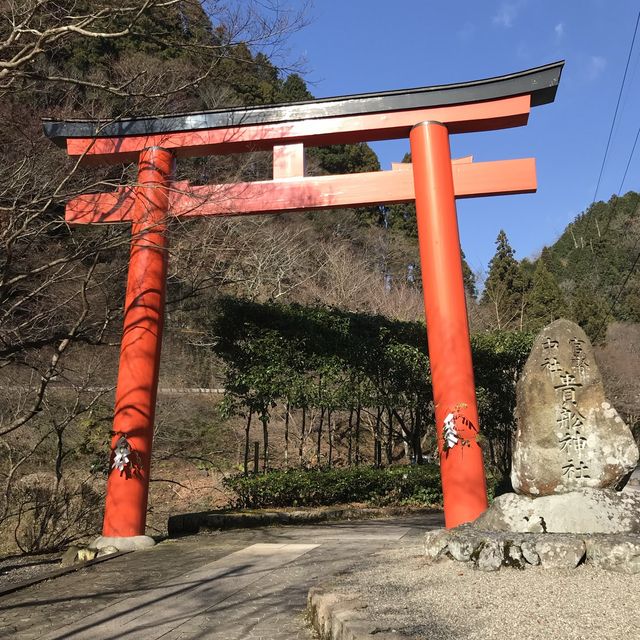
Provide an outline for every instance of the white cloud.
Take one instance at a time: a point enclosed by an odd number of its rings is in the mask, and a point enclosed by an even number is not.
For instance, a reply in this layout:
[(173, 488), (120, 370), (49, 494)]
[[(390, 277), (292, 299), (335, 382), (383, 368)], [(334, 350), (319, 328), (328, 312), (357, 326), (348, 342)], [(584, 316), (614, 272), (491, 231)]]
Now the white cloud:
[(601, 56), (590, 56), (588, 60), (587, 65), (586, 73), (589, 80), (594, 80), (599, 77), (606, 67), (607, 62), (605, 58)]
[(564, 33), (564, 24), (561, 22), (554, 27), (555, 35), (556, 33), (556, 38), (559, 40), (563, 37)]
[(525, 6), (526, 0), (507, 0), (501, 4), (497, 12), (492, 19), (493, 24), (506, 28), (511, 28), (521, 9)]

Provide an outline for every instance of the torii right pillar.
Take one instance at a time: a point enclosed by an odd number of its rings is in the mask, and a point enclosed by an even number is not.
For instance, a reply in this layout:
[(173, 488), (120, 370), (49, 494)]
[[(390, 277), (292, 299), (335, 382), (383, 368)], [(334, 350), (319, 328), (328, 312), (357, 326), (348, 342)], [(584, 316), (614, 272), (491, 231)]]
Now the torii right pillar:
[[(488, 507), (482, 451), (476, 439), (478, 432), (478, 416), (464, 286), (448, 131), (446, 126), (438, 122), (427, 121), (416, 125), (410, 133), (418, 232), (429, 351), (443, 494), (445, 525), (450, 528), (475, 520)], [(450, 448), (445, 445), (444, 430), (445, 423), (454, 424), (459, 440)]]

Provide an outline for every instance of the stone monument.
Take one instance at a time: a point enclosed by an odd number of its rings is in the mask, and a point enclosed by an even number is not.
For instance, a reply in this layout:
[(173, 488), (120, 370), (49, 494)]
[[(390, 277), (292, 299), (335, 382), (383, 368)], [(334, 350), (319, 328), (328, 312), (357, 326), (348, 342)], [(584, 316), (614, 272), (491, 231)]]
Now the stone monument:
[(499, 496), (487, 511), (471, 524), (449, 531), (434, 532), (427, 537), (426, 554), (433, 559), (442, 556), (474, 563), (479, 569), (493, 570), (505, 565), (525, 566), (539, 563), (549, 567), (575, 566), (586, 559), (597, 566), (625, 572), (640, 573), (640, 491), (621, 491), (638, 462), (639, 452), (631, 431), (605, 397), (603, 384), (589, 339), (579, 326), (568, 320), (560, 319), (547, 326), (537, 337), (517, 385), (517, 430), (513, 446), (511, 479), (514, 492)]
[(560, 319), (547, 326), (537, 337), (517, 385), (517, 429), (513, 447), (511, 480), (515, 493), (498, 497), (490, 509), (476, 521), (477, 525), (499, 530), (570, 533), (640, 533), (640, 503), (637, 495), (619, 493), (638, 463), (638, 448), (628, 427), (605, 397), (603, 384), (589, 339), (579, 326), (568, 320)]
[(638, 450), (630, 430), (612, 406), (606, 400), (601, 376), (596, 364), (589, 339), (581, 328), (571, 321), (560, 319), (545, 328), (538, 336), (517, 385), (517, 431), (513, 450), (511, 479), (514, 492), (534, 497), (566, 493), (583, 488), (619, 488), (634, 470), (638, 460)]

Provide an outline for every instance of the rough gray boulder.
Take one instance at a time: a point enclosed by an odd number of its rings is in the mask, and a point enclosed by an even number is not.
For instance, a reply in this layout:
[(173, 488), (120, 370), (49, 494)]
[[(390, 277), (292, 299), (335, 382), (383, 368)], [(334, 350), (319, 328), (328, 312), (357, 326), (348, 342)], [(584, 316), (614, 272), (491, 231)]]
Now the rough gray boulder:
[(549, 536), (540, 536), (536, 541), (536, 552), (539, 558), (540, 564), (544, 569), (573, 569), (585, 558), (586, 550), (585, 543), (580, 539), (569, 536), (564, 536), (553, 535)]
[[(425, 535), (425, 554), (428, 561), (439, 560), (457, 561), (481, 571), (498, 571), (501, 567), (514, 568), (523, 570), (538, 566), (547, 569), (572, 569), (583, 563), (605, 570), (628, 574), (640, 574), (640, 534), (579, 534), (497, 532), (479, 529), (475, 524), (466, 524), (450, 530), (442, 529), (429, 532)], [(472, 550), (469, 557), (468, 549)]]
[(95, 549), (91, 549), (77, 545), (71, 545), (64, 553), (61, 559), (61, 566), (66, 567), (92, 560), (96, 557), (98, 553)]
[(514, 443), (511, 480), (515, 492), (535, 497), (571, 492), (584, 487), (595, 488), (618, 488), (634, 469), (638, 461), (638, 450), (631, 433), (616, 411), (606, 400), (601, 376), (595, 361), (589, 339), (579, 326), (570, 321), (562, 319), (549, 324), (538, 336), (517, 385), (517, 431)]
[(526, 540), (521, 543), (520, 548), (524, 559), (527, 563), (533, 566), (536, 566), (540, 564), (540, 558), (536, 550), (535, 540)]
[(438, 530), (429, 531), (425, 536), (424, 541), (425, 557), (428, 562), (435, 562), (445, 557), (445, 555), (449, 540), (449, 536), (447, 530), (443, 529), (436, 529)]
[(503, 563), (504, 559), (504, 546), (499, 540), (488, 539), (481, 547), (477, 557), (477, 569), (484, 571), (495, 571), (499, 570)]
[(485, 530), (542, 533), (640, 533), (640, 492), (617, 492), (613, 490), (597, 489), (581, 489), (574, 492), (551, 496), (545, 496), (533, 499), (529, 497), (512, 493), (502, 495), (495, 499), (492, 505), (473, 523), (475, 527)]
[(66, 567), (71, 566), (77, 562), (79, 547), (75, 545), (71, 545), (63, 554), (61, 560), (61, 566)]
[(469, 561), (475, 549), (475, 547), (472, 540), (457, 539), (453, 538), (448, 542), (448, 553), (456, 560), (462, 562)]
[(613, 535), (611, 536), (595, 536), (587, 541), (587, 551), (590, 563), (599, 568), (621, 573), (632, 574), (640, 573), (640, 537), (631, 535)]

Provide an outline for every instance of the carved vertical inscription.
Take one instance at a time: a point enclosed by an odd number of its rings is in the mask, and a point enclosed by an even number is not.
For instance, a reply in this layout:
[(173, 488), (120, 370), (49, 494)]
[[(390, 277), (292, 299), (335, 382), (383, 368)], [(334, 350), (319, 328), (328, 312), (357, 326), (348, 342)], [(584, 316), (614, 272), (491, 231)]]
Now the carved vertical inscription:
[(581, 488), (618, 488), (626, 476), (635, 468), (639, 455), (631, 431), (606, 399), (601, 377), (592, 347), (587, 336), (579, 326), (569, 320), (559, 319), (544, 328), (537, 338), (517, 385), (517, 405), (516, 409), (517, 429), (513, 444), (511, 479), (515, 492), (535, 497), (571, 492)]
[(562, 362), (562, 356), (567, 350), (560, 348), (560, 341), (547, 337), (541, 344), (542, 365), (551, 379), (556, 396), (556, 436), (559, 449), (562, 454), (561, 475), (568, 480), (586, 478), (590, 478), (590, 470), (585, 454), (587, 439), (582, 431), (586, 419), (580, 412), (578, 407), (577, 392), (587, 378), (590, 365), (584, 349), (584, 340), (572, 336), (568, 341), (568, 350), (571, 355), (570, 362)]
[(569, 341), (571, 348), (571, 367), (574, 373), (580, 380), (584, 381), (587, 379), (590, 366), (584, 349), (585, 341), (576, 337), (572, 337)]

